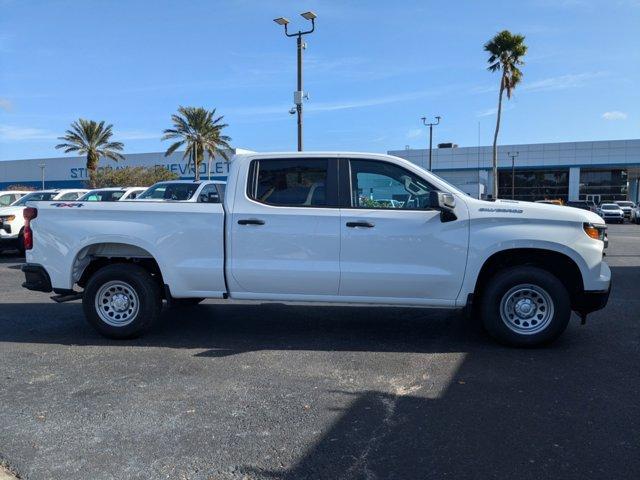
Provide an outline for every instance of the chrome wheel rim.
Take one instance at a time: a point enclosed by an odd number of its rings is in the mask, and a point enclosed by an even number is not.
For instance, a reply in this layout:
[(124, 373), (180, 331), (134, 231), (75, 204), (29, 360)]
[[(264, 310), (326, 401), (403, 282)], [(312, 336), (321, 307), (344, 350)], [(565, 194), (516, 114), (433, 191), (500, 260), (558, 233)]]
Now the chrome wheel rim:
[(127, 283), (119, 280), (115, 280), (106, 283), (99, 288), (95, 300), (95, 308), (101, 320), (107, 324), (116, 327), (122, 327), (131, 323), (137, 315), (139, 310), (139, 301), (138, 296), (134, 289)]
[(528, 284), (522, 284), (513, 287), (503, 295), (500, 307), (500, 312), (501, 318), (505, 325), (512, 331), (518, 334), (525, 335), (530, 335), (538, 333), (548, 327), (554, 315), (554, 304), (549, 294), (542, 288), (536, 285)]

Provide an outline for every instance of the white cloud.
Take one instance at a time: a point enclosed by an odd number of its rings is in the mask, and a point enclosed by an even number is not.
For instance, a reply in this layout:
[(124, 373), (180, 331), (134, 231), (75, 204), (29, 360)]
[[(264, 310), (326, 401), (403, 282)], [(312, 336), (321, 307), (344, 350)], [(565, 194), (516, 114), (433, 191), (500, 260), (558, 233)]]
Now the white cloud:
[(480, 112), (475, 116), (480, 117), (482, 117), (495, 115), (497, 112), (497, 107), (493, 107)]
[[(479, 117), (483, 117), (492, 116), (497, 114), (497, 107), (493, 107), (482, 111), (477, 113), (476, 116)], [(514, 109), (515, 108), (513, 104), (509, 103), (510, 104), (503, 104), (502, 110), (503, 112)]]
[[(452, 88), (450, 87), (440, 89), (433, 89), (396, 94), (373, 97), (356, 100), (348, 100), (332, 102), (314, 102), (312, 100), (305, 104), (305, 112), (311, 113), (336, 111), (371, 107), (416, 100), (439, 95)], [(245, 116), (262, 115), (284, 114), (291, 108), (291, 104), (282, 104), (278, 105), (270, 105), (258, 107), (245, 107), (225, 109), (228, 114), (233, 114)]]
[(417, 138), (421, 136), (423, 132), (423, 129), (419, 128), (414, 128), (409, 130), (406, 134), (406, 138), (408, 139), (412, 139)]
[(609, 111), (602, 114), (602, 118), (609, 121), (622, 120), (628, 119), (628, 115), (624, 112), (618, 111)]
[(48, 140), (57, 138), (57, 135), (49, 131), (41, 129), (28, 127), (24, 127), (2, 124), (0, 127), (0, 141), (17, 141), (40, 140)]
[(13, 106), (12, 102), (8, 99), (0, 97), (0, 110), (11, 111)]
[(520, 89), (524, 91), (546, 91), (559, 90), (584, 86), (591, 80), (606, 76), (606, 72), (586, 72), (584, 73), (563, 75), (539, 80), (528, 83), (523, 83)]

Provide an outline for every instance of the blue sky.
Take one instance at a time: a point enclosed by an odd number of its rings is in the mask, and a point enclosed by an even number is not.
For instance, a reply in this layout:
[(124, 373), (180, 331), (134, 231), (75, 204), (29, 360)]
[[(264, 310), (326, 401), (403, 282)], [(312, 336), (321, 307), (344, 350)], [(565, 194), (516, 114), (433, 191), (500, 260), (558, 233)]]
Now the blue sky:
[(419, 117), (441, 115), (444, 121), (435, 130), (434, 142), (453, 141), (464, 147), (478, 144), (478, 122), (482, 144), (492, 143), (499, 75), (487, 72), (483, 43), (502, 28), (524, 34), (529, 47), (523, 82), (505, 108), (499, 143), (519, 143), (640, 138), (640, 0), (418, 1), (314, 1), (262, 0), (196, 1), (133, 0), (107, 1), (79, 0), (0, 0), (0, 160), (63, 155), (52, 147), (71, 121), (81, 117), (114, 123), (115, 138), (124, 142), (128, 153), (159, 151), (169, 146), (159, 140), (178, 105), (214, 107), (225, 116), (233, 146), (262, 151), (295, 149), (295, 116), (289, 115), (295, 83), (295, 39), (287, 39), (272, 19), (282, 15), (292, 20), (293, 27), (307, 26), (298, 13), (310, 9), (318, 14), (316, 33), (308, 37), (305, 58), (305, 89), (312, 97), (306, 105), (305, 149), (311, 150), (356, 150), (381, 152), (406, 146), (421, 147), (428, 141)]

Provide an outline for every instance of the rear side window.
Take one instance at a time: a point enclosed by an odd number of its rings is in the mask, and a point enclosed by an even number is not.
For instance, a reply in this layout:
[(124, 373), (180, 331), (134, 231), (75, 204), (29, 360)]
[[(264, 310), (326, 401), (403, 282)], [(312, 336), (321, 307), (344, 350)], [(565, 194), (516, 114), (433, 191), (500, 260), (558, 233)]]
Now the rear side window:
[(327, 191), (329, 175), (329, 159), (269, 159), (253, 161), (251, 166), (248, 196), (252, 199), (268, 205), (298, 207), (324, 207), (330, 205), (329, 198)]

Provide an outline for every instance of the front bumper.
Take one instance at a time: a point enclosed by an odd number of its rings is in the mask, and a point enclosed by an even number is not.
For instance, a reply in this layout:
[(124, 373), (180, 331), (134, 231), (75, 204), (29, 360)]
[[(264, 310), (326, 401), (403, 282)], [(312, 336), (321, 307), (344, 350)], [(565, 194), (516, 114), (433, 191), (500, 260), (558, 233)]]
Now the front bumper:
[(611, 284), (609, 284), (609, 288), (607, 290), (597, 291), (584, 291), (577, 294), (574, 299), (572, 307), (573, 310), (581, 314), (587, 314), (602, 309), (607, 305), (611, 290)]
[(49, 275), (42, 265), (27, 263), (22, 266), (22, 270), (25, 275), (25, 282), (21, 283), (23, 287), (33, 291), (48, 292), (46, 293), (53, 291)]

